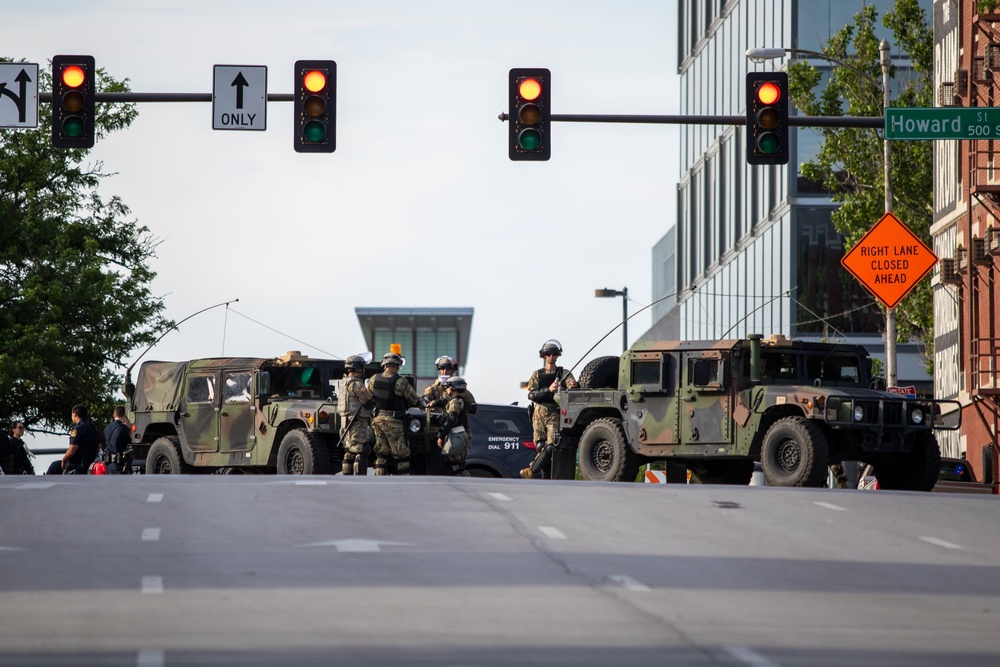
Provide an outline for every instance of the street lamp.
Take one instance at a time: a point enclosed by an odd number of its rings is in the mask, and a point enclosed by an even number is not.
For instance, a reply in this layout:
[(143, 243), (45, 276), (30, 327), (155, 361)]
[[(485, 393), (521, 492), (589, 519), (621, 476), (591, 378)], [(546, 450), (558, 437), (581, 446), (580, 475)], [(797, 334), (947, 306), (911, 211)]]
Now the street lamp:
[(627, 351), (628, 347), (627, 324), (628, 317), (627, 312), (628, 291), (626, 286), (621, 291), (607, 288), (599, 289), (595, 289), (595, 297), (600, 298), (611, 298), (621, 296), (623, 299), (622, 304), (623, 352)]
[[(745, 54), (753, 62), (764, 62), (771, 59), (783, 58), (786, 53), (802, 55), (822, 59), (850, 69), (877, 87), (878, 85), (869, 74), (852, 65), (820, 52), (795, 48), (776, 47), (748, 49)], [(889, 307), (886, 312), (886, 342), (885, 349), (887, 386), (897, 386), (896, 321), (894, 309)], [(883, 97), (883, 115), (890, 104), (889, 71), (891, 63), (889, 42), (884, 38), (879, 45), (882, 76), (881, 90)], [(884, 213), (892, 213), (891, 162), (891, 143), (885, 136), (883, 142), (884, 182), (885, 186)]]

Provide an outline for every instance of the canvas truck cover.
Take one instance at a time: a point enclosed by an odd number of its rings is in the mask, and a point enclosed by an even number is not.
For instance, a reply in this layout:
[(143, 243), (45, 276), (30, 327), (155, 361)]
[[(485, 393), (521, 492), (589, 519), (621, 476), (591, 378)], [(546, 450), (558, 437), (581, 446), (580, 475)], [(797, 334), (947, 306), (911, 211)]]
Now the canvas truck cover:
[(135, 393), (134, 404), (137, 410), (144, 412), (169, 411), (178, 409), (179, 403), (183, 393), (183, 386), (187, 362), (165, 362), (151, 361), (143, 364), (140, 371)]

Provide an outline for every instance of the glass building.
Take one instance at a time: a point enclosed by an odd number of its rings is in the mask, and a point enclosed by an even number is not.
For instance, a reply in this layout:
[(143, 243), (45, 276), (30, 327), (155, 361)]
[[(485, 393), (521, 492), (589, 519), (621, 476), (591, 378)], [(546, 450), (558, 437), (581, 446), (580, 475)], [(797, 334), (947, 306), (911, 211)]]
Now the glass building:
[[(840, 264), (845, 244), (830, 220), (836, 206), (817, 184), (805, 179), (797, 167), (817, 153), (823, 138), (812, 128), (800, 128), (791, 136), (789, 165), (751, 167), (746, 160), (746, 129), (741, 125), (680, 125), (681, 180), (677, 187), (676, 225), (652, 249), (653, 300), (663, 299), (653, 309), (654, 324), (642, 339), (712, 340), (775, 333), (806, 340), (845, 340), (866, 345), (874, 357), (884, 357), (884, 318), (873, 297)], [(680, 78), (681, 115), (745, 115), (746, 72), (788, 68), (789, 58), (754, 64), (744, 56), (748, 48), (777, 47), (820, 51), (831, 36), (850, 23), (863, 5), (875, 5), (881, 18), (894, 0), (678, 0), (677, 60)], [(916, 345), (898, 345), (897, 368), (899, 385), (915, 385), (929, 393), (932, 384)], [(806, 59), (823, 73), (835, 65), (819, 58)], [(930, 18), (931, 0), (921, 0), (927, 12)], [(894, 56), (894, 65), (906, 65)]]

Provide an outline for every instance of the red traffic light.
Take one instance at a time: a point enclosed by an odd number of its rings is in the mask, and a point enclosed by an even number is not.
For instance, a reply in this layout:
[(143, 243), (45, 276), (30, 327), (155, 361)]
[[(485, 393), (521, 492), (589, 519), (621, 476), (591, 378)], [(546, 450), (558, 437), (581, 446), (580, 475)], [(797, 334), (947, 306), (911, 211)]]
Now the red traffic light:
[(310, 70), (303, 75), (303, 86), (310, 92), (316, 93), (322, 90), (326, 87), (327, 78), (325, 73), (319, 70)]
[(772, 82), (765, 82), (757, 88), (757, 98), (763, 105), (771, 105), (777, 102), (781, 97), (781, 91), (778, 85)]
[(78, 88), (85, 82), (86, 76), (82, 68), (76, 65), (72, 65), (63, 69), (61, 76), (63, 84), (71, 88)]
[(518, 93), (521, 98), (527, 101), (534, 101), (541, 95), (542, 87), (539, 81), (534, 78), (526, 78), (520, 82), (518, 89)]

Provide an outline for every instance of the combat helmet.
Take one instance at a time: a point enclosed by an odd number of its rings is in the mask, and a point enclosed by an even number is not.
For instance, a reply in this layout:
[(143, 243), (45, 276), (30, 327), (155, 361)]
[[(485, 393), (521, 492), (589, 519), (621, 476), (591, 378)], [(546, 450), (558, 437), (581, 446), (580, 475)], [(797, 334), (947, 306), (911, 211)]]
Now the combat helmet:
[(382, 368), (388, 365), (395, 365), (399, 367), (403, 366), (403, 361), (402, 357), (398, 354), (391, 352), (385, 354), (382, 359), (381, 364)]
[(438, 358), (435, 362), (435, 367), (440, 370), (441, 369), (445, 369), (455, 371), (457, 371), (457, 365), (456, 361), (451, 357), (446, 355)]
[(543, 344), (539, 352), (540, 358), (544, 358), (547, 354), (555, 353), (559, 357), (563, 352), (561, 344), (556, 339), (550, 339)]
[(465, 379), (460, 376), (455, 375), (450, 377), (445, 383), (447, 387), (456, 390), (463, 390), (467, 389), (467, 383)]
[(359, 355), (352, 355), (344, 360), (344, 367), (346, 371), (363, 371), (366, 364), (365, 359)]

